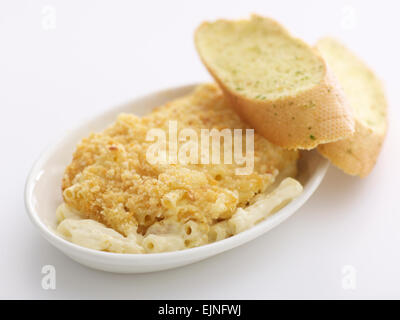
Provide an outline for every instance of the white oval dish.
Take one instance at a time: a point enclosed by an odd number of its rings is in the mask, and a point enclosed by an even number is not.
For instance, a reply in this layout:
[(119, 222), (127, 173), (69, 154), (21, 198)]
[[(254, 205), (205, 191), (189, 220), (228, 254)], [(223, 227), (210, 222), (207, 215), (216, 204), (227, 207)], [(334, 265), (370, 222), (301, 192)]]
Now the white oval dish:
[(329, 164), (315, 151), (303, 152), (299, 165), (299, 174), (297, 178), (304, 187), (303, 193), (289, 204), (268, 218), (250, 229), (227, 239), (200, 247), (173, 252), (149, 254), (120, 254), (98, 251), (79, 246), (65, 240), (55, 233), (56, 223), (56, 208), (62, 202), (61, 187), (61, 181), (64, 170), (70, 161), (77, 143), (91, 132), (101, 131), (115, 120), (117, 115), (122, 112), (133, 113), (140, 116), (150, 112), (153, 108), (190, 92), (197, 85), (189, 85), (156, 92), (133, 100), (131, 102), (115, 108), (94, 118), (71, 131), (55, 145), (46, 150), (34, 165), (27, 179), (25, 191), (25, 203), (29, 217), (40, 232), (50, 243), (74, 260), (86, 266), (105, 271), (121, 273), (140, 273), (158, 271), (174, 268), (196, 262), (241, 245), (267, 232), (284, 221), (303, 205), (317, 188), (325, 175)]

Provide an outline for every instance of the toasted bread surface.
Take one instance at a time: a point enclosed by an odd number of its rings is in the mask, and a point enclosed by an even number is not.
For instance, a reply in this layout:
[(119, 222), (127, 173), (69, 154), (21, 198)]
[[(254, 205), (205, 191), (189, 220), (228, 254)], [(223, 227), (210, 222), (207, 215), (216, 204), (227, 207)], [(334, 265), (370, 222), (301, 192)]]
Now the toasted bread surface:
[(236, 111), (260, 133), (273, 143), (291, 149), (311, 149), (320, 144), (339, 140), (351, 136), (354, 131), (354, 121), (349, 107), (340, 87), (328, 68), (323, 58), (312, 48), (302, 41), (291, 36), (283, 27), (273, 20), (253, 15), (249, 20), (232, 21), (220, 20), (200, 25), (195, 34), (195, 43), (201, 58), (209, 71), (221, 87)]
[(375, 164), (381, 149), (382, 144), (386, 134), (387, 126), (387, 104), (383, 87), (380, 81), (368, 66), (338, 41), (331, 38), (324, 38), (317, 43), (317, 47), (338, 79), (352, 108), (356, 124), (356, 129), (355, 133), (352, 137), (337, 142), (325, 144), (318, 147), (319, 152), (327, 158), (334, 164), (348, 174), (364, 177), (370, 173)]

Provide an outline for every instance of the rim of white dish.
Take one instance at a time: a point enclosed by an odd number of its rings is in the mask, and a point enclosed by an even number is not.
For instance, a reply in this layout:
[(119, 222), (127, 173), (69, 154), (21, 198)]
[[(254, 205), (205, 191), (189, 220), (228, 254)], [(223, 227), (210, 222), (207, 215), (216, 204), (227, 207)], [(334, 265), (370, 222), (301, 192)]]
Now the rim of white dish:
[[(195, 256), (205, 251), (214, 253), (215, 254), (243, 244), (265, 233), (275, 227), (282, 221), (289, 217), (306, 202), (320, 184), (324, 177), (329, 166), (329, 162), (321, 157), (322, 161), (308, 182), (302, 194), (280, 210), (249, 229), (225, 239), (215, 242), (192, 248), (169, 252), (153, 253), (117, 253), (101, 251), (84, 247), (73, 243), (65, 239), (58, 235), (42, 222), (33, 206), (32, 199), (36, 179), (39, 175), (40, 171), (42, 167), (59, 143), (60, 143), (68, 137), (68, 133), (64, 133), (57, 141), (46, 148), (35, 162), (28, 175), (24, 193), (25, 205), (29, 218), (40, 231), (43, 236), (53, 245), (62, 250), (62, 247), (67, 248), (71, 251), (81, 255), (83, 254), (88, 257), (101, 258), (109, 262), (122, 260), (133, 262), (137, 261), (144, 262), (156, 261), (165, 258), (179, 258), (182, 260)], [(144, 99), (157, 93), (194, 88), (198, 83), (193, 84), (177, 86), (170, 88), (164, 89), (141, 95), (127, 102), (128, 104), (140, 99)], [(113, 110), (126, 104), (119, 104), (93, 117), (93, 119), (109, 113)], [(90, 120), (85, 119), (71, 130), (74, 131)]]

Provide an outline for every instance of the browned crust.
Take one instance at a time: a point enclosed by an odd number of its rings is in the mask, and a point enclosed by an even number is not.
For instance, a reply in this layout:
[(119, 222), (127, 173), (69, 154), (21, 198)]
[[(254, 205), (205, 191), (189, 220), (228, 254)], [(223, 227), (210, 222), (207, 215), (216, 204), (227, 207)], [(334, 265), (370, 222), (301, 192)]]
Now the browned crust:
[[(361, 178), (365, 177), (371, 172), (375, 165), (381, 150), (383, 142), (386, 136), (388, 122), (386, 116), (384, 130), (380, 132), (368, 126), (358, 119), (355, 119), (355, 132), (352, 137), (339, 141), (331, 143), (319, 145), (317, 151), (333, 163), (337, 167), (347, 174), (361, 177)], [(358, 57), (355, 57), (362, 62), (365, 69), (370, 73), (376, 77), (372, 69)], [(383, 86), (380, 82), (380, 89), (383, 95), (385, 95)], [(385, 111), (387, 108), (387, 102), (385, 101), (384, 105)], [(337, 40), (331, 39), (341, 45)], [(354, 55), (354, 54), (349, 51), (350, 54)]]
[(347, 174), (355, 176), (366, 177), (372, 170), (375, 165), (387, 132), (379, 134), (356, 119), (356, 132), (353, 137), (343, 140), (318, 146), (318, 152), (331, 161), (336, 166)]
[(227, 96), (236, 112), (258, 132), (274, 144), (290, 149), (312, 149), (321, 144), (337, 141), (351, 136), (354, 132), (354, 120), (349, 106), (342, 90), (323, 59), (315, 49), (311, 48), (324, 64), (326, 73), (321, 83), (310, 89), (296, 95), (273, 101), (251, 99), (229, 89), (208, 64), (202, 55), (201, 50), (196, 39), (199, 31), (205, 23), (202, 23), (195, 32), (195, 42), (197, 50), (203, 63)]

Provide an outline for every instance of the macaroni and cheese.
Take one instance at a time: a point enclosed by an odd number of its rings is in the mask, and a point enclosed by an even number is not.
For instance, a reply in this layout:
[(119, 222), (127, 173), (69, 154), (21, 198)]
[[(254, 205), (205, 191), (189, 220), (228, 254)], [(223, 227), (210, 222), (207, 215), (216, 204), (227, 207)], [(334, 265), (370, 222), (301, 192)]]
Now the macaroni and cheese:
[[(156, 128), (161, 129), (168, 133), (168, 125), (171, 120), (176, 121), (179, 130), (189, 128), (200, 134), (202, 130), (251, 129), (229, 106), (220, 89), (215, 84), (200, 85), (192, 94), (171, 102), (140, 118), (131, 114), (121, 114), (115, 123), (100, 133), (94, 133), (80, 142), (73, 156), (72, 162), (66, 169), (62, 184), (64, 203), (58, 208), (57, 215), (60, 222), (57, 229), (66, 239), (86, 247), (112, 252), (139, 253), (172, 251), (199, 246), (231, 236), (252, 226), (299, 194), (302, 186), (293, 179), (297, 172), (298, 152), (286, 150), (272, 144), (255, 132), (254, 141), (252, 171), (245, 175), (236, 175), (237, 169), (245, 167), (246, 163), (179, 163), (155, 163), (147, 161), (146, 154), (153, 142), (146, 140), (147, 131)], [(278, 181), (282, 181), (275, 191), (269, 191)], [(200, 145), (199, 154), (210, 147)], [(241, 144), (245, 150), (246, 141), (243, 136)], [(185, 141), (178, 141), (178, 147), (184, 145)], [(221, 140), (221, 150), (226, 147)]]

